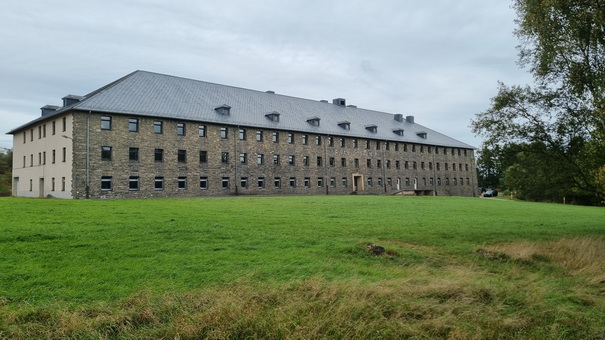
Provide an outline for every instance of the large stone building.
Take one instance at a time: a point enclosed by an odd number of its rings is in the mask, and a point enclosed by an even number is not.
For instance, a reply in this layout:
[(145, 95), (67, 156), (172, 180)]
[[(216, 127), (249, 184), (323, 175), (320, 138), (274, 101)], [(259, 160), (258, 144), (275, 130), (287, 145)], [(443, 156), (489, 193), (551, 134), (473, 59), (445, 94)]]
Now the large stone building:
[(316, 101), (204, 82), (142, 71), (136, 71), (85, 96), (65, 96), (62, 107), (43, 106), (41, 117), (9, 132), (14, 138), (13, 195), (28, 197), (101, 198), (186, 197), (228, 195), (345, 194), (475, 195), (476, 180), (473, 147), (415, 123), (413, 117), (361, 109), (345, 103), (344, 98)]

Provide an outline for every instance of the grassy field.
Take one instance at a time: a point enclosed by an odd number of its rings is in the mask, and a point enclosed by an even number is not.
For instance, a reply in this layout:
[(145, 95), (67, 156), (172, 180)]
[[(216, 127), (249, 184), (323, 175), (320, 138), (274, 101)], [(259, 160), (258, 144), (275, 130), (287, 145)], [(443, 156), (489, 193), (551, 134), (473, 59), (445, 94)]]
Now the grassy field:
[[(103, 339), (124, 338), (209, 339), (410, 338), (503, 338), (604, 339), (605, 331), (605, 208), (570, 206), (473, 198), (354, 196), (321, 196), (313, 197), (247, 197), (200, 199), (95, 201), (0, 198), (0, 339), (46, 338)], [(368, 243), (379, 244), (387, 249), (385, 256), (374, 256), (365, 250)]]

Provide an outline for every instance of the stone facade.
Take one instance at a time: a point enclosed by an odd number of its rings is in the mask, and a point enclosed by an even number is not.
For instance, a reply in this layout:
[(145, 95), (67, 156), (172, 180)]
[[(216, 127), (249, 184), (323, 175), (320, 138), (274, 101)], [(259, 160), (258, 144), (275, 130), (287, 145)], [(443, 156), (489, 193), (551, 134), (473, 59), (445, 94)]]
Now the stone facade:
[[(331, 135), (240, 126), (233, 126), (132, 115), (73, 112), (73, 197), (101, 199), (130, 198), (217, 196), (230, 195), (307, 195), (330, 194), (397, 194), (474, 196), (476, 184), (474, 153), (472, 149), (457, 148)], [(110, 129), (102, 129), (102, 119), (111, 123)], [(177, 133), (179, 123), (184, 127), (184, 134)], [(156, 150), (162, 150), (161, 160), (156, 158)], [(162, 132), (153, 131), (161, 124)], [(200, 136), (200, 125), (205, 132)]]

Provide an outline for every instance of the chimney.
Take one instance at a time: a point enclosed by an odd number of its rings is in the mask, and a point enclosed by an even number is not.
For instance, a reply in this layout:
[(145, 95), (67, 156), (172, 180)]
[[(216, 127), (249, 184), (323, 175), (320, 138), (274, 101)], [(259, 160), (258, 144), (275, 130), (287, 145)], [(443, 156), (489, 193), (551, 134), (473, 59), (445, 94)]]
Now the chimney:
[(395, 120), (399, 122), (403, 122), (403, 115), (401, 114), (395, 114), (394, 117)]
[(275, 94), (275, 91), (269, 90), (267, 90), (266, 93), (271, 94)]
[(335, 98), (337, 99), (333, 99), (333, 104), (341, 106), (346, 106), (346, 100), (343, 98)]
[(65, 107), (70, 106), (79, 102), (85, 97), (81, 96), (73, 95), (68, 95), (64, 97), (63, 98), (63, 107)]
[(44, 116), (51, 114), (56, 112), (59, 108), (58, 106), (50, 105), (45, 105), (45, 106), (41, 108), (41, 115)]
[(414, 124), (414, 116), (406, 116), (406, 118), (405, 118), (407, 123)]

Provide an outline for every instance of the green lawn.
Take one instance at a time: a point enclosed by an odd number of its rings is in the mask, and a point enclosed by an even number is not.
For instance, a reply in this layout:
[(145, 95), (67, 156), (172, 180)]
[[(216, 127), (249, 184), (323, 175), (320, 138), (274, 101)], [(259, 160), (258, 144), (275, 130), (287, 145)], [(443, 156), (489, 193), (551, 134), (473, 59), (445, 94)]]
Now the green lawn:
[[(605, 289), (597, 268), (604, 257), (605, 213), (604, 208), (533, 203), (474, 198), (355, 196), (317, 196), (309, 197), (255, 197), (97, 201), (0, 198), (0, 338), (26, 338), (30, 336), (88, 338), (306, 338), (310, 335), (357, 338), (370, 337), (379, 325), (387, 337), (488, 337), (500, 333), (502, 338), (530, 337), (572, 338), (579, 336), (591, 338), (605, 337)], [(558, 258), (588, 239), (592, 252), (587, 263), (572, 266)], [(232, 308), (215, 310), (212, 319), (200, 321), (199, 298)], [(97, 314), (126, 317), (131, 322), (110, 327)], [(375, 257), (364, 251), (369, 242), (386, 247), (387, 256)], [(142, 305), (152, 312), (151, 322), (132, 322)], [(391, 310), (387, 316), (368, 311), (368, 303)], [(347, 323), (347, 317), (368, 320), (361, 330)], [(132, 316), (125, 304), (134, 299), (138, 309)], [(534, 251), (528, 258), (514, 253), (521, 248)], [(333, 294), (304, 298), (310, 290)], [(319, 310), (341, 306), (322, 317)], [(350, 311), (352, 297), (362, 305)], [(313, 310), (317, 318), (307, 318), (302, 315)], [(79, 326), (66, 326), (73, 318)], [(287, 302), (300, 300), (297, 307)], [(321, 320), (339, 317), (324, 324)], [(244, 308), (255, 305), (253, 312)]]

